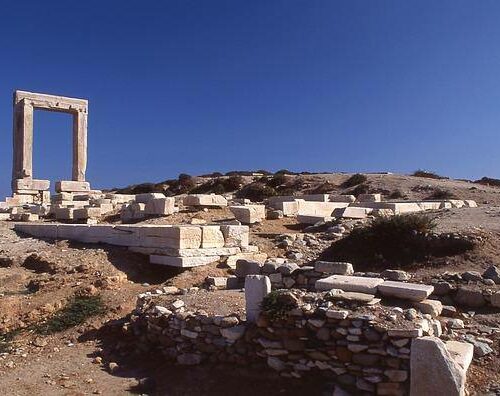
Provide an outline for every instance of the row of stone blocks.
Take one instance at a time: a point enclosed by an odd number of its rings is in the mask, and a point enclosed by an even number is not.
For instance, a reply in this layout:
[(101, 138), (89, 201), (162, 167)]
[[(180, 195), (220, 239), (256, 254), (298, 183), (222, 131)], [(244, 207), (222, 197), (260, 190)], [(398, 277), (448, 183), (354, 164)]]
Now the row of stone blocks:
[(275, 209), (281, 210), (285, 216), (296, 216), (299, 222), (305, 224), (314, 224), (320, 221), (330, 221), (334, 218), (343, 218), (362, 219), (371, 214), (387, 215), (391, 215), (449, 208), (477, 207), (476, 201), (470, 200), (440, 200), (418, 201), (386, 202), (382, 202), (380, 194), (362, 194), (356, 199), (350, 195), (329, 196), (328, 194), (320, 194), (318, 195), (308, 195), (296, 197), (291, 196), (275, 197), (270, 198), (268, 202), (269, 206)]
[(248, 226), (230, 225), (99, 225), (76, 224), (15, 224), (15, 230), (35, 237), (53, 239), (65, 239), (88, 243), (104, 243), (112, 245), (125, 246), (134, 251), (150, 255), (150, 263), (179, 267), (189, 267), (207, 264), (219, 260), (221, 256), (231, 256), (239, 253), (247, 248), (249, 244), (249, 230)]

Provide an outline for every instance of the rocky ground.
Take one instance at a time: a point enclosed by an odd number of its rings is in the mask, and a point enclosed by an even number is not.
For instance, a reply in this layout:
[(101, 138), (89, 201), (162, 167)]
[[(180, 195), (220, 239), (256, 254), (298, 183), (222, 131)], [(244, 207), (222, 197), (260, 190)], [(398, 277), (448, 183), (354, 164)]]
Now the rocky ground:
[[(166, 286), (175, 286), (186, 291), (203, 286), (206, 276), (224, 276), (230, 273), (228, 269), (215, 264), (186, 271), (151, 266), (145, 257), (118, 247), (76, 244), (65, 241), (44, 241), (17, 235), (9, 222), (0, 222), (0, 390), (1, 394), (24, 395), (40, 392), (65, 395), (145, 393), (152, 394), (219, 394), (227, 392), (244, 395), (257, 392), (266, 394), (319, 394), (325, 391), (325, 385), (314, 378), (299, 381), (285, 380), (269, 373), (237, 370), (232, 367), (201, 367), (185, 369), (172, 366), (153, 356), (146, 356), (140, 361), (132, 361), (118, 352), (117, 343), (121, 320), (133, 311), (138, 293)], [(463, 181), (429, 179), (398, 175), (368, 175), (367, 185), (371, 192), (385, 192), (387, 196), (396, 190), (411, 199), (424, 198), (437, 189), (446, 190), (463, 199), (475, 199), (481, 207), (435, 211), (438, 232), (452, 232), (472, 235), (481, 241), (474, 250), (455, 256), (431, 258), (412, 267), (415, 278), (428, 281), (446, 272), (477, 271), (481, 273), (491, 265), (500, 266), (500, 189)], [(336, 226), (316, 229), (299, 226), (293, 218), (266, 221), (251, 228), (253, 243), (271, 257), (283, 257), (302, 265), (313, 261), (327, 248), (360, 223), (352, 221)], [(497, 368), (500, 363), (500, 314), (478, 309), (461, 315), (467, 331), (488, 340), (493, 352), (474, 360), (469, 376), (469, 390), (482, 395), (500, 385)], [(37, 326), (55, 315), (75, 296), (98, 296), (103, 300), (104, 312), (66, 330), (49, 334), (40, 333)], [(212, 304), (223, 310), (242, 309), (242, 298), (235, 291), (227, 294), (188, 293), (191, 304), (205, 306)], [(208, 211), (178, 213), (167, 218), (150, 219), (145, 222), (171, 224), (190, 223), (194, 217), (209, 222), (232, 218), (227, 209), (212, 209)], [(347, 175), (292, 176), (303, 179), (300, 191), (312, 190), (330, 182), (333, 191), (348, 192), (346, 188), (339, 187)]]

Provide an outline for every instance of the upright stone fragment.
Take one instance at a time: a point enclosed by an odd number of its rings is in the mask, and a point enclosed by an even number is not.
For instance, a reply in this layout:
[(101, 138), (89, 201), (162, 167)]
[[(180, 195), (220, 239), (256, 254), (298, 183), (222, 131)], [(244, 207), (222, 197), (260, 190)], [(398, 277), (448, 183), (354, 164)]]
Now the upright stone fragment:
[[(411, 373), (410, 396), (419, 396), (423, 395), (430, 396), (460, 396), (465, 395), (465, 389), (466, 371), (469, 366), (465, 364), (466, 360), (451, 355), (448, 351), (444, 343), (437, 337), (423, 337), (415, 339), (412, 343), (410, 361)], [(465, 347), (473, 350), (473, 346), (469, 343), (470, 347)]]
[(261, 304), (265, 296), (271, 292), (271, 283), (269, 277), (262, 275), (247, 275), (245, 279), (245, 290), (246, 312), (246, 317), (248, 322), (255, 322), (257, 319), (261, 311)]

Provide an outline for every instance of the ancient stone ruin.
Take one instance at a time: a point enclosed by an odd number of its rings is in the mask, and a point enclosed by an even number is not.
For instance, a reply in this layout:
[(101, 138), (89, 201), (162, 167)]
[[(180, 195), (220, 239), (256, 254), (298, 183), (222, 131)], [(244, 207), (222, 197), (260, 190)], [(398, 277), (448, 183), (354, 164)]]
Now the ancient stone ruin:
[[(225, 297), (244, 291), (244, 312), (209, 313), (185, 303), (183, 298), (199, 291), (198, 286), (184, 290), (169, 286), (141, 293), (137, 300), (137, 307), (123, 325), (123, 331), (136, 335), (138, 348), (159, 351), (167, 359), (179, 365), (215, 364), (225, 362), (245, 366), (263, 365), (285, 378), (301, 378), (315, 370), (336, 381), (335, 395), (346, 395), (344, 388), (356, 394), (391, 395), (465, 395), (466, 372), (476, 352), (476, 344), (468, 338), (452, 339), (453, 331), (465, 328), (463, 320), (441, 316), (453, 311), (452, 305), (500, 309), (500, 274), (470, 274), (430, 281), (414, 280), (409, 272), (387, 269), (379, 273), (358, 271), (350, 262), (315, 260), (294, 261), (303, 253), (295, 252), (280, 256), (254, 242), (255, 230), (267, 221), (286, 221), (301, 232), (277, 237), (275, 249), (296, 243), (307, 249), (319, 244), (316, 237), (307, 234), (308, 230), (327, 228), (331, 239), (344, 237), (347, 224), (358, 226), (371, 219), (388, 218), (403, 214), (454, 209), (478, 208), (474, 200), (454, 199), (385, 201), (380, 193), (275, 195), (257, 203), (231, 194), (179, 194), (171, 197), (163, 191), (126, 194), (91, 189), (86, 177), (88, 100), (21, 91), (15, 91), (14, 98), (12, 196), (0, 203), (0, 220), (14, 221), (14, 230), (21, 235), (53, 241), (75, 241), (80, 243), (118, 246), (128, 255), (147, 256), (146, 266), (164, 266), (190, 270), (194, 267), (212, 265), (227, 271), (228, 276), (208, 276), (204, 285), (206, 293), (228, 292)], [(55, 181), (56, 194), (50, 195), (50, 180), (35, 179), (32, 161), (34, 109), (70, 113), (73, 117), (73, 157), (72, 180)], [(471, 289), (461, 281), (475, 280), (491, 288)], [(223, 213), (225, 217), (203, 217), (212, 212)], [(187, 219), (179, 216), (193, 213), (201, 216)]]

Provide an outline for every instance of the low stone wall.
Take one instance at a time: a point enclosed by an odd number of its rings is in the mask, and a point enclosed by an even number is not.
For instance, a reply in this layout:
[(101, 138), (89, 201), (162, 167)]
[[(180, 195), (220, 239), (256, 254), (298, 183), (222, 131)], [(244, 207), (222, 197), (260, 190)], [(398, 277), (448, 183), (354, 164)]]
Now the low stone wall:
[(202, 311), (192, 311), (179, 299), (172, 299), (167, 303), (150, 294), (141, 296), (131, 324), (134, 333), (139, 335), (140, 343), (145, 343), (148, 347), (159, 348), (166, 358), (182, 365), (227, 362), (250, 367), (257, 363), (265, 364), (283, 376), (299, 378), (313, 371), (321, 371), (322, 375), (333, 380), (355, 394), (402, 395), (409, 393), (411, 341), (422, 336), (440, 334), (439, 323), (428, 315), (419, 314), (410, 320), (406, 319), (402, 310), (396, 310), (390, 307), (360, 307), (355, 304), (331, 302), (328, 293), (311, 293), (295, 290), (285, 292), (277, 297), (275, 306), (268, 306), (267, 311), (260, 314), (255, 323), (247, 323), (244, 317), (234, 314), (222, 316), (210, 315)]
[(223, 256), (237, 255), (248, 250), (255, 251), (249, 245), (249, 226), (226, 225), (107, 225), (63, 224), (51, 223), (43, 224), (16, 224), (14, 230), (37, 237), (53, 239), (65, 239), (88, 243), (103, 243), (128, 247), (132, 250), (149, 255), (151, 263), (180, 267), (189, 267), (206, 264), (217, 261)]

